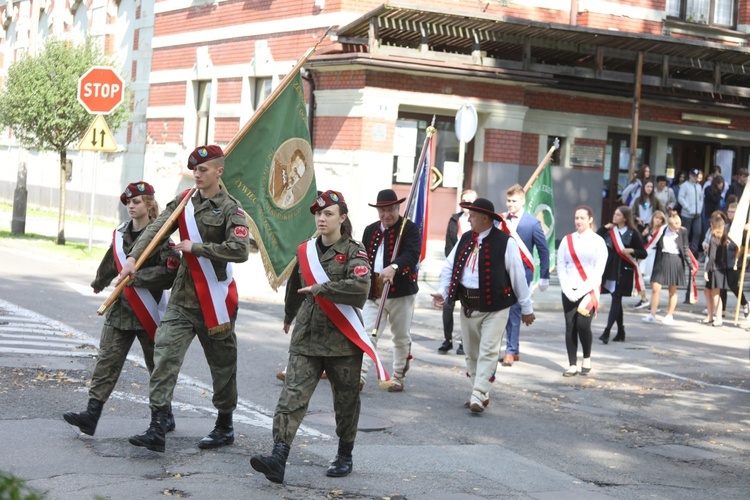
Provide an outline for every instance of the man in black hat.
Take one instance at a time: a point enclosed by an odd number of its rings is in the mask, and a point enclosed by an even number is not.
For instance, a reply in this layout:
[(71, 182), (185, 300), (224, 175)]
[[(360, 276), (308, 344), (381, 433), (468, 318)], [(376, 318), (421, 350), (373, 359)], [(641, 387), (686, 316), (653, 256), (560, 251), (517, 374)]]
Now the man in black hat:
[(521, 304), (521, 322), (530, 326), (535, 319), (524, 267), (517, 244), (514, 239), (494, 226), (494, 221), (499, 221), (503, 218), (495, 212), (493, 203), (483, 198), (478, 198), (472, 203), (461, 203), (460, 207), (469, 209), (469, 222), (473, 231), (464, 234), (446, 259), (441, 272), (438, 293), (432, 295), (434, 308), (442, 308), (446, 300), (460, 300), (462, 305), (461, 325), (467, 368), (473, 386), (470, 399), (463, 405), (473, 413), (482, 413), (489, 402), (489, 393), (497, 364), (497, 357), (511, 306), (516, 303)]
[[(410, 328), (418, 290), (417, 279), (417, 266), (421, 252), (421, 239), (417, 225), (399, 215), (400, 205), (406, 198), (399, 199), (394, 190), (386, 189), (379, 192), (376, 203), (368, 205), (377, 208), (379, 220), (365, 228), (363, 238), (372, 272), (372, 282), (368, 299), (363, 310), (363, 320), (366, 332), (371, 333), (374, 329), (383, 289), (385, 283), (391, 283), (377, 335), (379, 336), (387, 319), (390, 324), (393, 342), (393, 369), (388, 392), (403, 392), (405, 375), (409, 367), (411, 341)], [(363, 362), (360, 380), (360, 388), (364, 387), (367, 375), (372, 363), (367, 357)], [(404, 221), (406, 225), (403, 230), (397, 254), (394, 256), (394, 247)], [(377, 346), (377, 336), (372, 343)]]

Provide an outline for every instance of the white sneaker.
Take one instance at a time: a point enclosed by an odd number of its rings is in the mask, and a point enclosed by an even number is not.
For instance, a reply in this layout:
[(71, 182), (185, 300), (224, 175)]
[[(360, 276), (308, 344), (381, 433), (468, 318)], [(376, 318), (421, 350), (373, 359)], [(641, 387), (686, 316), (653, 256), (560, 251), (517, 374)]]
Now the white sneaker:
[(666, 315), (662, 320), (662, 324), (667, 325), (674, 325), (675, 323), (675, 321), (672, 315)]
[(707, 308), (704, 308), (702, 312), (702, 314), (707, 315), (708, 313), (708, 312)]
[(642, 318), (642, 321), (648, 323), (652, 323), (656, 322), (656, 321), (655, 317), (651, 314), (649, 313), (648, 315)]
[(642, 309), (650, 306), (650, 302), (648, 301), (641, 300), (637, 305), (636, 303), (635, 309)]
[(742, 307), (742, 311), (745, 318), (749, 318), (747, 317), (750, 316), (750, 304), (746, 304), (746, 305)]

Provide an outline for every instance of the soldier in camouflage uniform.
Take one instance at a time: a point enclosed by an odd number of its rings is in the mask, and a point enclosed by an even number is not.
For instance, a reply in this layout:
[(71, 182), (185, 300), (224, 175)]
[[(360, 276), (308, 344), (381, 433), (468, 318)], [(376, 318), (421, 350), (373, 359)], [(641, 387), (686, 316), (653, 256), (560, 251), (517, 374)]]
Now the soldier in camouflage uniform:
[[(273, 482), (282, 483), (290, 446), (305, 415), (311, 398), (324, 370), (331, 382), (339, 441), (338, 455), (325, 474), (330, 477), (344, 477), (352, 471), (352, 452), (356, 435), (360, 410), (359, 376), (364, 352), (341, 331), (341, 323), (326, 313), (326, 307), (347, 307), (353, 321), (361, 322), (360, 309), (366, 301), (370, 285), (370, 267), (362, 244), (351, 239), (351, 225), (346, 214), (348, 210), (342, 194), (334, 191), (326, 191), (309, 207), (315, 218), (320, 237), (302, 244), (298, 253), (298, 261), (286, 287), (284, 331), (288, 333), (292, 321), (296, 318), (291, 341), (286, 380), (275, 411), (273, 423), (274, 448), (271, 456), (252, 456), (251, 466)], [(313, 276), (308, 260), (318, 266), (319, 273)]]
[[(247, 222), (240, 203), (221, 187), (220, 178), (224, 169), (224, 155), (219, 145), (197, 147), (188, 158), (188, 168), (193, 170), (197, 190), (169, 232), (174, 232), (179, 225), (181, 241), (175, 246), (183, 255), (166, 311), (156, 335), (154, 358), (155, 367), (150, 382), (150, 404), (152, 420), (148, 430), (129, 439), (131, 444), (163, 453), (165, 446), (166, 421), (179, 371), (190, 343), (197, 334), (211, 371), (214, 392), (212, 402), (219, 412), (214, 429), (197, 444), (201, 448), (213, 448), (230, 445), (234, 442), (232, 414), (237, 404), (237, 345), (234, 327), (237, 311), (237, 292), (232, 276), (231, 262), (244, 262), (248, 259), (249, 235)], [(187, 192), (177, 196), (147, 230), (130, 253), (120, 277), (133, 274), (135, 261), (144, 251), (148, 243), (173, 213)], [(228, 304), (226, 308), (213, 306), (217, 304)]]
[[(94, 435), (104, 403), (108, 400), (117, 382), (129, 351), (135, 339), (139, 340), (149, 374), (153, 371), (154, 331), (159, 318), (146, 318), (142, 321), (127, 298), (125, 293), (121, 293), (108, 309), (101, 335), (97, 361), (92, 376), (87, 409), (81, 413), (67, 412), (63, 416), (68, 423), (78, 427), (83, 434)], [(95, 293), (99, 293), (110, 284), (118, 274), (117, 245), (125, 252), (130, 251), (146, 226), (157, 217), (159, 209), (154, 197), (154, 188), (146, 182), (130, 183), (120, 198), (122, 203), (127, 206), (131, 221), (122, 224), (116, 229), (112, 244), (100, 263), (95, 280), (91, 284)], [(127, 286), (143, 288), (145, 292), (151, 294), (158, 309), (160, 300), (166, 302), (163, 291), (171, 287), (174, 281), (179, 263), (179, 254), (171, 249), (167, 238), (146, 261), (137, 275)], [(170, 410), (166, 431), (175, 430), (174, 418)]]

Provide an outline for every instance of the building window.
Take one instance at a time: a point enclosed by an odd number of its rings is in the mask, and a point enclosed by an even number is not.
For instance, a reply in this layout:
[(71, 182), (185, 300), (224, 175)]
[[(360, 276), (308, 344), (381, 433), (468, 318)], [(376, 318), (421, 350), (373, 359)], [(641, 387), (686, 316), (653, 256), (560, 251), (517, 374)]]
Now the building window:
[(563, 147), (565, 143), (565, 138), (556, 136), (547, 136), (547, 152), (551, 149), (556, 139), (559, 139), (560, 143), (558, 148), (554, 151), (550, 159), (551, 166), (560, 166), (562, 157), (561, 152)]
[(735, 21), (737, 2), (736, 0), (667, 0), (666, 12), (668, 16), (692, 23), (728, 27), (735, 27)]
[(198, 145), (210, 144), (209, 137), (210, 107), (211, 99), (211, 81), (199, 81), (197, 84), (197, 100), (196, 104), (197, 116), (196, 143)]
[(257, 110), (258, 108), (270, 94), (272, 90), (272, 77), (257, 77), (252, 79), (252, 90), (253, 88), (252, 102), (253, 110)]

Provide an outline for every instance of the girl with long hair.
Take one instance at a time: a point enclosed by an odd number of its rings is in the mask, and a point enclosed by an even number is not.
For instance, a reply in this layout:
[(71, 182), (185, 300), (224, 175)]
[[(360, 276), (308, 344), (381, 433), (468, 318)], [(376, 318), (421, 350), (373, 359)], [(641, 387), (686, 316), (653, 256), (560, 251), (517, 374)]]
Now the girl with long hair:
[(713, 213), (710, 219), (710, 237), (706, 254), (707, 255), (704, 272), (704, 277), (706, 282), (704, 290), (707, 307), (707, 316), (699, 322), (706, 324), (710, 324), (714, 326), (722, 326), (722, 304), (720, 298), (720, 290), (730, 288), (727, 276), (727, 270), (729, 266), (729, 242), (727, 234), (727, 225), (725, 219), (719, 213)]
[(657, 197), (654, 191), (654, 182), (650, 179), (643, 180), (643, 185), (640, 196), (634, 199), (630, 205), (633, 211), (633, 217), (642, 237), (646, 237), (649, 231), (651, 222), (654, 212), (659, 211), (663, 213), (665, 209)]
[(643, 282), (638, 268), (637, 259), (644, 259), (647, 255), (642, 239), (634, 224), (631, 208), (624, 205), (617, 208), (614, 212), (612, 222), (598, 229), (597, 233), (604, 239), (608, 252), (607, 261), (602, 279), (603, 283), (602, 289), (612, 295), (612, 304), (610, 309), (606, 328), (599, 339), (605, 344), (609, 343), (611, 327), (617, 322), (617, 335), (611, 340), (621, 342), (625, 342), (625, 333), (622, 306), (622, 296), (632, 296), (634, 290), (643, 290)]
[(650, 312), (642, 321), (651, 323), (655, 322), (662, 288), (667, 286), (669, 299), (667, 313), (661, 322), (666, 325), (674, 324), (673, 314), (677, 304), (677, 286), (685, 286), (685, 267), (692, 270), (692, 266), (689, 252), (687, 231), (681, 227), (681, 220), (676, 211), (672, 211), (669, 216), (667, 228), (662, 230), (655, 238), (649, 241), (649, 246), (653, 246), (655, 252), (653, 268), (651, 275), (651, 285), (652, 291)]

